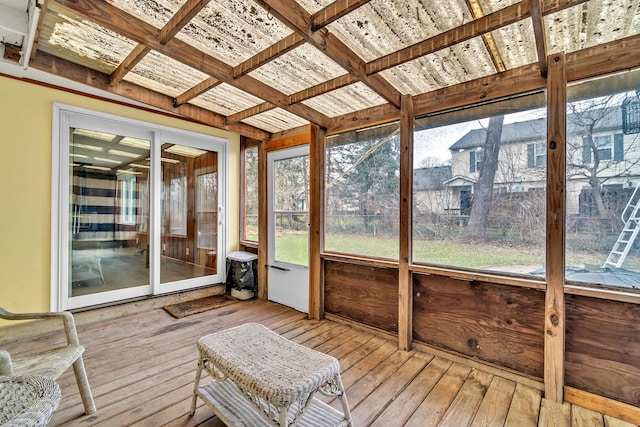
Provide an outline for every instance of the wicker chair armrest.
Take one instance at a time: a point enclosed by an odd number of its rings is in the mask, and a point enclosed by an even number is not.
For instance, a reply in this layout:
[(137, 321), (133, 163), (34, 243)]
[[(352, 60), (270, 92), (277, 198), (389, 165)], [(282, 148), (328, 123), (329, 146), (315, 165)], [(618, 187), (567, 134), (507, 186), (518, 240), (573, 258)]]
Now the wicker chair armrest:
[(68, 344), (73, 345), (79, 345), (78, 337), (74, 319), (72, 314), (68, 312), (45, 312), (23, 313), (13, 313), (8, 311), (1, 307), (0, 308), (0, 319), (11, 320), (35, 320), (58, 319), (62, 320)]
[(0, 376), (8, 376), (13, 374), (13, 371), (11, 358), (10, 354), (6, 351), (4, 350), (0, 350)]

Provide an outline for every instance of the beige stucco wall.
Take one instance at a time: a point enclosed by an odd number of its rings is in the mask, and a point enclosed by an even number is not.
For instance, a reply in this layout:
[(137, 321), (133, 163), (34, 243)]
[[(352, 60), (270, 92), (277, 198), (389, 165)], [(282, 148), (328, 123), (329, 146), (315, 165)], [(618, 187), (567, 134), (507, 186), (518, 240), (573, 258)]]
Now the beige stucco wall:
[(0, 305), (12, 311), (45, 311), (50, 309), (51, 195), (52, 111), (53, 103), (59, 103), (209, 135), (229, 139), (229, 233), (228, 238), (230, 250), (236, 250), (238, 245), (239, 209), (239, 135), (232, 133), (135, 108), (0, 76), (0, 141), (3, 161), (0, 170), (0, 198), (2, 207), (0, 211)]

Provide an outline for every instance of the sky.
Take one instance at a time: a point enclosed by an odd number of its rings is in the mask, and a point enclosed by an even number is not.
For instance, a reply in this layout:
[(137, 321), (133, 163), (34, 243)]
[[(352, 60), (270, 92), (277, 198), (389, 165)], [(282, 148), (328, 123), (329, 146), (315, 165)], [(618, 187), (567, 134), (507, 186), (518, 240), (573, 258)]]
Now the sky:
[[(475, 120), (423, 130), (415, 133), (414, 138), (414, 168), (423, 167), (423, 162), (427, 159), (431, 160), (429, 166), (434, 166), (434, 161), (438, 164), (449, 164), (451, 157), (451, 153), (448, 148), (468, 132), (474, 129), (478, 129), (486, 126), (488, 122), (488, 119)], [(528, 110), (527, 111), (505, 115), (505, 124), (530, 120), (544, 116), (546, 109)]]

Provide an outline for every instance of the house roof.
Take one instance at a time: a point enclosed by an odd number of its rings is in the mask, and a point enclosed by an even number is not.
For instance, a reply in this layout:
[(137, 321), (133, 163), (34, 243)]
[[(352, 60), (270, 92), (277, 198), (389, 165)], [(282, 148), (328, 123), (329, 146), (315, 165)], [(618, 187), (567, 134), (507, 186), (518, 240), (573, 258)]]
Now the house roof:
[[(532, 140), (541, 140), (546, 134), (546, 119), (541, 118), (526, 121), (513, 123), (504, 125), (501, 134), (501, 143), (511, 143)], [(482, 128), (478, 129), (474, 129), (468, 132), (448, 148), (450, 151), (454, 152), (459, 150), (484, 146), (486, 139), (486, 129)]]
[(461, 186), (465, 186), (473, 184), (477, 182), (477, 180), (476, 179), (461, 175), (456, 175), (443, 182), (444, 185), (451, 187)]
[[(593, 132), (599, 132), (616, 130), (621, 131), (622, 127), (622, 112), (620, 106), (597, 108), (591, 103), (582, 104), (582, 109), (579, 104), (573, 112), (567, 115), (567, 134), (572, 135), (584, 135), (588, 126), (594, 124)], [(546, 119), (539, 118), (526, 121), (504, 124), (501, 136), (501, 143), (513, 143), (538, 140), (543, 141), (546, 135)], [(465, 149), (481, 147), (486, 143), (486, 128), (472, 129), (448, 148), (453, 152)]]
[(452, 174), (451, 166), (439, 166), (414, 169), (413, 174), (413, 188), (417, 191), (431, 190), (443, 188), (444, 187), (443, 183), (451, 178)]
[[(436, 107), (425, 106), (442, 90), (466, 83), (480, 88), (485, 80), (511, 72), (515, 76), (533, 72), (546, 76), (547, 55), (563, 51), (573, 63), (584, 64), (583, 54), (597, 57), (595, 49), (605, 44), (610, 49), (636, 49), (640, 41), (640, 0), (559, 0), (542, 2), (537, 0), (460, 0), (438, 1), (414, 0), (173, 0), (0, 0), (0, 46), (4, 51), (0, 72), (24, 77), (30, 68), (59, 76), (181, 116), (258, 139), (269, 139), (273, 133), (292, 131), (311, 122), (330, 129), (397, 119), (402, 95), (412, 95), (422, 105), (417, 112)], [(625, 61), (612, 61), (600, 55), (607, 67), (624, 69), (640, 61), (637, 55), (624, 55)], [(588, 75), (590, 67), (576, 68), (572, 78)], [(472, 95), (460, 102), (474, 102)]]

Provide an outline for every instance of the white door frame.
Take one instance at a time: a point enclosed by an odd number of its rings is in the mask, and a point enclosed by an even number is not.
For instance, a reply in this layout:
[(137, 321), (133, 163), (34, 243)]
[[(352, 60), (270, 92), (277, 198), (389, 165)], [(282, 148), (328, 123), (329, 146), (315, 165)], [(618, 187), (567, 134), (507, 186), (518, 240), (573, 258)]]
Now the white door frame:
[[(228, 209), (229, 197), (227, 188), (229, 163), (227, 139), (197, 133), (61, 104), (54, 103), (52, 111), (52, 160), (51, 245), (50, 310), (58, 311), (91, 306), (104, 303), (151, 295), (156, 295), (194, 288), (224, 281), (224, 262), (228, 248)], [(219, 191), (218, 196), (218, 239), (217, 274), (213, 275), (161, 284), (159, 256), (160, 252), (160, 211), (159, 188), (161, 176), (159, 167), (153, 168), (150, 191), (150, 213), (151, 217), (150, 230), (150, 279), (148, 284), (112, 291), (97, 292), (89, 295), (71, 297), (68, 292), (69, 274), (69, 151), (69, 128), (77, 126), (108, 132), (122, 133), (152, 141), (150, 156), (154, 164), (160, 165), (160, 141), (164, 140), (218, 152)]]
[(308, 265), (300, 265), (275, 259), (276, 248), (274, 202), (275, 189), (274, 170), (274, 165), (276, 161), (309, 155), (309, 145), (305, 145), (269, 152), (267, 156), (267, 168), (268, 180), (267, 185), (268, 205), (268, 219), (267, 223), (268, 229), (268, 269), (267, 273), (268, 279), (268, 300), (288, 306), (305, 313), (309, 313), (309, 270)]

